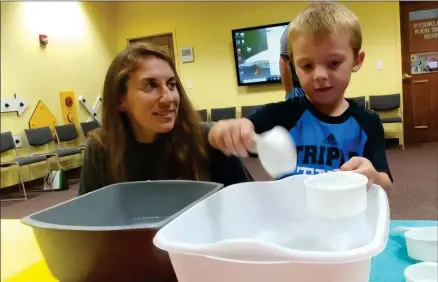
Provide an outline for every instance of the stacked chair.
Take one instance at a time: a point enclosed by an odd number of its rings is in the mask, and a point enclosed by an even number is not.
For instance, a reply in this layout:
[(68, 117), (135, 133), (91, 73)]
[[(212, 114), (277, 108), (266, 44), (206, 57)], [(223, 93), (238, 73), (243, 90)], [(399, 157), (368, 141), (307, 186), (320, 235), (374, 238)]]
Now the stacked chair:
[[(23, 196), (19, 198), (3, 199), (1, 201), (22, 200), (28, 199), (21, 168), (28, 165), (29, 181), (30, 179), (31, 165), (45, 162), (48, 171), (50, 171), (49, 158), (55, 158), (59, 169), (67, 170), (72, 166), (76, 167), (82, 164), (75, 164), (64, 166), (61, 161), (62, 158), (82, 154), (86, 144), (80, 144), (78, 131), (73, 123), (65, 125), (55, 126), (55, 138), (49, 127), (45, 127), (29, 129), (25, 129), (25, 136), (28, 146), (28, 156), (20, 157), (11, 131), (1, 133), (0, 154), (8, 154), (13, 151), (13, 157), (1, 162), (1, 167), (6, 167), (17, 166), (19, 179)], [(97, 129), (100, 125), (96, 120), (88, 122), (84, 122), (80, 124), (81, 130), (85, 139), (91, 130)], [(73, 142), (77, 145), (72, 146)]]
[(1, 139), (0, 150), (1, 154), (13, 151), (15, 156), (12, 160), (1, 162), (1, 167), (9, 167), (15, 165), (18, 167), (18, 174), (23, 193), (23, 198), (3, 199), (0, 201), (23, 200), (27, 200), (27, 195), (23, 177), (21, 168), (27, 165), (29, 169), (29, 180), (30, 178), (30, 165), (38, 163), (45, 162), (48, 170), (49, 170), (49, 166), (47, 156), (43, 155), (35, 155), (31, 156), (19, 157), (19, 155), (12, 134), (9, 130), (8, 132), (1, 133)]

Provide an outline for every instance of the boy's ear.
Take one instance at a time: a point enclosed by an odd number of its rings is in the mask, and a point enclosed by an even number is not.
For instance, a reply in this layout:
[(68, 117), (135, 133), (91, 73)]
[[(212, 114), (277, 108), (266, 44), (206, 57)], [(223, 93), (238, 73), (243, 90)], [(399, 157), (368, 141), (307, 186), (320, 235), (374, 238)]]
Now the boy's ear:
[(365, 52), (361, 51), (360, 51), (357, 56), (353, 67), (353, 72), (355, 72), (359, 71), (363, 63), (365, 56)]

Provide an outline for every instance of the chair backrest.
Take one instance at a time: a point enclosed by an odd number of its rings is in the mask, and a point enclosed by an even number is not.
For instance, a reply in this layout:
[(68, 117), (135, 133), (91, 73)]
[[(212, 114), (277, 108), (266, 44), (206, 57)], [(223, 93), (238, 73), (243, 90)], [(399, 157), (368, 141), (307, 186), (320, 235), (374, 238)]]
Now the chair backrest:
[(197, 110), (197, 112), (201, 120), (201, 121), (206, 122), (208, 122), (208, 116), (207, 109), (203, 109), (201, 110)]
[(231, 119), (236, 118), (236, 108), (234, 107), (230, 107), (228, 108), (221, 108), (211, 109), (211, 121), (218, 122), (216, 121), (227, 119)]
[(76, 128), (74, 124), (67, 124), (65, 125), (55, 126), (55, 131), (58, 142), (66, 142), (74, 140), (77, 138), (78, 138), (78, 134)]
[(369, 106), (371, 110), (378, 111), (389, 111), (394, 110), (400, 108), (401, 103), (400, 100), (400, 94), (391, 94), (389, 95), (382, 95), (370, 96), (369, 99)]
[(355, 97), (349, 98), (352, 100), (358, 104), (358, 105), (362, 107), (366, 107), (366, 101), (365, 96), (361, 96), (359, 97)]
[(241, 111), (241, 117), (246, 117), (252, 114), (257, 111), (258, 108), (262, 106), (260, 105), (256, 105), (252, 106), (242, 106)]
[(25, 129), (25, 133), (27, 141), (30, 147), (31, 146), (36, 147), (48, 144), (55, 140), (54, 139), (54, 138), (51, 131), (49, 127), (40, 127), (42, 128)]
[(84, 122), (80, 123), (81, 129), (84, 136), (85, 137), (87, 137), (88, 133), (92, 130), (100, 127), (100, 125), (98, 121), (94, 120), (89, 122)]
[(9, 131), (7, 132), (3, 132), (1, 133), (0, 148), (0, 153), (4, 153), (12, 149), (14, 149), (16, 148), (12, 133)]

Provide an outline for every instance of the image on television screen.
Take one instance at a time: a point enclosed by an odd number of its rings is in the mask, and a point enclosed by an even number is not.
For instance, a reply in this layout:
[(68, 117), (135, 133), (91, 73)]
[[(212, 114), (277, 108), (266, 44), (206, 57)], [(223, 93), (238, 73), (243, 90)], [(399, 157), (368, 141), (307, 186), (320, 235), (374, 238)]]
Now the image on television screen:
[(244, 85), (281, 82), (279, 67), (280, 51), (280, 40), (283, 33), (287, 27), (288, 23), (279, 24), (236, 30), (232, 32), (234, 42), (233, 43), (234, 48), (238, 81), (238, 85)]

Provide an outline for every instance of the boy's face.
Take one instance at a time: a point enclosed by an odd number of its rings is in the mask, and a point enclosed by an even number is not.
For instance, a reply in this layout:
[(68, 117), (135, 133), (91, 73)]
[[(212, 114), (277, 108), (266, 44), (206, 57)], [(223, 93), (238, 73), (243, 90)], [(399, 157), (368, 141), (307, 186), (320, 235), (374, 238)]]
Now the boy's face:
[(344, 93), (350, 82), (351, 73), (359, 70), (362, 64), (364, 57), (364, 53), (362, 52), (355, 56), (352, 49), (348, 33), (343, 33), (338, 32), (334, 33), (310, 36), (299, 36), (292, 45), (294, 62), (297, 74), (300, 80), (301, 85), (306, 94), (313, 103), (323, 105), (329, 105), (334, 104), (343, 98)]

